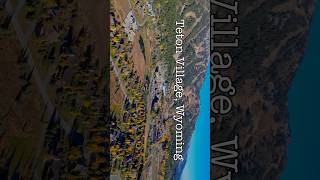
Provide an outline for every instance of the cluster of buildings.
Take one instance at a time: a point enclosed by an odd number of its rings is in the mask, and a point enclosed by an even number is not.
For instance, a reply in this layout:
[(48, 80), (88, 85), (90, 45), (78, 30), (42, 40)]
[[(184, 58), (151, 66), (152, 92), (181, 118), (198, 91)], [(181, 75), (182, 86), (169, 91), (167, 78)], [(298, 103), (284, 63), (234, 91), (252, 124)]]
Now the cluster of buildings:
[(136, 18), (133, 13), (132, 10), (131, 10), (126, 17), (124, 23), (125, 31), (128, 36), (129, 41), (133, 42), (135, 33), (138, 29), (138, 27), (137, 23)]

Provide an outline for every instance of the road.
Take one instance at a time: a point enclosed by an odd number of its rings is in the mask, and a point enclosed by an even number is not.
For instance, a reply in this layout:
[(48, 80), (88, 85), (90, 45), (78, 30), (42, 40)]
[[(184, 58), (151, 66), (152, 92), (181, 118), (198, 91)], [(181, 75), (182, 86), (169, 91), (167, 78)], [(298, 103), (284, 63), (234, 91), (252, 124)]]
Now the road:
[[(55, 107), (49, 98), (47, 92), (47, 84), (44, 83), (38, 70), (33, 60), (30, 49), (28, 47), (28, 42), (34, 29), (35, 25), (34, 26), (35, 23), (29, 27), (27, 32), (25, 35), (19, 23), (17, 18), (18, 12), (14, 10), (9, 0), (6, 4), (6, 9), (8, 13), (14, 13), (11, 22), (17, 34), (19, 42), (23, 49), (26, 49), (26, 54), (28, 57), (28, 64), (30, 67), (30, 69), (34, 68), (33, 75), (37, 88), (38, 89), (41, 96), (48, 106), (47, 107), (47, 111), (51, 114), (53, 113), (56, 108)], [(69, 133), (71, 129), (71, 125), (62, 120), (62, 124), (64, 129)], [(18, 10), (21, 9), (25, 2), (25, 0), (21, 0), (18, 6), (17, 7)]]
[[(110, 56), (111, 63), (114, 71), (115, 73), (118, 78), (121, 90), (122, 90), (126, 98), (127, 96), (128, 98), (128, 94), (126, 88), (125, 88), (121, 79), (120, 74), (117, 67), (114, 63), (113, 58)], [(120, 59), (118, 58), (116, 61), (117, 61)]]
[[(32, 57), (31, 52), (28, 46), (28, 42), (34, 30), (36, 21), (34, 22), (28, 27), (27, 32), (28, 33), (24, 33), (19, 23), (18, 18), (17, 18), (20, 11), (23, 7), (24, 6), (26, 1), (24, 0), (20, 0), (16, 8), (14, 10), (10, 1), (11, 0), (7, 0), (5, 6), (6, 10), (9, 14), (13, 14), (11, 22), (16, 32), (19, 41), (22, 48), (26, 50), (26, 55), (28, 58), (28, 64), (30, 68), (30, 69), (34, 68), (33, 73), (33, 77), (35, 81), (35, 84), (44, 102), (44, 104), (47, 104), (46, 109), (47, 107), (47, 121), (49, 121), (52, 115), (55, 115), (55, 117), (59, 117), (59, 115), (55, 107), (48, 96), (47, 91), (47, 84), (43, 82), (42, 77), (39, 72), (34, 62)], [(36, 167), (39, 156), (40, 156), (43, 145), (43, 143), (39, 143), (38, 149), (37, 147), (34, 154), (34, 160), (32, 166), (32, 170)], [(61, 122), (60, 120), (61, 125), (68, 135), (71, 129), (71, 125), (70, 124), (66, 122), (60, 117)], [(46, 129), (47, 128), (43, 128), (41, 133), (43, 138), (45, 137)], [(40, 179), (39, 177), (36, 179)]]

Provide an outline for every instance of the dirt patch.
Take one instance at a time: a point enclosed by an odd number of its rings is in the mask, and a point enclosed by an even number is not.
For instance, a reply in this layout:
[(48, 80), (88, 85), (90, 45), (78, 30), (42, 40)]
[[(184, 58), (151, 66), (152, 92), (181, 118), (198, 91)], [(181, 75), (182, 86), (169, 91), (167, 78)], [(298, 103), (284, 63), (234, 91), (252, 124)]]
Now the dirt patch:
[(149, 67), (151, 63), (152, 59), (151, 61), (152, 50), (155, 48), (151, 46), (152, 39), (150, 38), (156, 36), (153, 33), (155, 32), (145, 29), (147, 28), (143, 28), (140, 33), (141, 36), (144, 42), (145, 53), (146, 67)]
[(0, 51), (1, 59), (2, 59), (0, 69), (1, 67), (0, 74), (0, 92), (2, 100), (0, 102), (0, 117), (4, 116), (5, 112), (9, 110), (10, 105), (15, 100), (11, 97), (15, 97), (18, 94), (19, 88), (21, 84), (19, 80), (20, 73), (19, 72), (19, 67), (17, 63), (19, 51), (18, 52), (19, 47), (18, 43), (16, 39), (12, 38), (9, 39), (9, 36), (6, 40), (2, 40), (2, 37), (0, 37), (1, 43)]
[(188, 17), (194, 17), (192, 18), (197, 19), (197, 17), (194, 11), (190, 11), (185, 14), (185, 18)]
[(144, 58), (144, 56), (141, 49), (139, 42), (140, 35), (137, 34), (133, 42), (132, 56), (134, 64), (134, 67), (138, 74), (140, 80), (143, 81), (145, 72), (146, 62)]
[(131, 10), (128, 0), (114, 0), (112, 4), (113, 4), (119, 13), (122, 19), (123, 21), (127, 15), (130, 11)]
[(122, 104), (124, 100), (124, 96), (125, 96), (123, 91), (121, 89), (119, 85), (119, 81), (118, 83), (117, 78), (115, 75), (111, 70), (110, 72), (110, 95), (111, 105), (122, 105)]
[(84, 5), (80, 7), (86, 7), (86, 14), (88, 18), (88, 26), (90, 29), (90, 31), (95, 42), (95, 50), (94, 54), (100, 61), (101, 66), (102, 70), (104, 66), (105, 65), (108, 58), (107, 51), (107, 24), (106, 19), (107, 21), (108, 16), (106, 12), (107, 5), (105, 1), (96, 0), (93, 0), (89, 1), (83, 1)]
[[(34, 161), (33, 157), (34, 151), (39, 143), (43, 140), (43, 137), (41, 131), (47, 124), (41, 121), (41, 116), (43, 109), (43, 103), (32, 77), (30, 80), (30, 85), (22, 91), (22, 87), (26, 85), (27, 81), (22, 78), (24, 73), (31, 73), (27, 63), (25, 62), (18, 63), (18, 57), (20, 53), (20, 45), (18, 41), (15, 37), (15, 33), (0, 37), (1, 46), (0, 49), (0, 56), (2, 57), (2, 61), (0, 73), (0, 93), (1, 97), (0, 106), (0, 152), (6, 152), (9, 154), (3, 154), (0, 158), (6, 157), (11, 157), (9, 168), (11, 170), (17, 168), (17, 167), (24, 168), (22, 171), (31, 166)], [(23, 163), (24, 167), (18, 165)]]

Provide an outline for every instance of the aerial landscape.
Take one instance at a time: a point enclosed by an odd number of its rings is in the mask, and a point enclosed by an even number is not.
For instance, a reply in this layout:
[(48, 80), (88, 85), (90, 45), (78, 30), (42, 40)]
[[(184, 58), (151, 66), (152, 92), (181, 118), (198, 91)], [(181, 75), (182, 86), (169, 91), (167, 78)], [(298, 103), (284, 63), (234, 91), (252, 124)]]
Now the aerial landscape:
[(78, 0), (0, 0), (0, 50), (1, 62), (0, 81), (1, 85), (0, 92), (1, 96), (0, 107), (0, 179), (105, 179), (110, 172), (109, 163), (109, 135), (107, 119), (108, 115), (108, 79), (107, 34), (107, 8), (106, 1), (95, 0), (91, 1)]
[[(237, 135), (239, 153), (237, 154), (238, 172), (233, 175), (232, 179), (260, 180), (267, 180), (280, 179), (287, 163), (293, 161), (287, 161), (288, 155), (288, 146), (291, 140), (291, 125), (295, 125), (299, 121), (303, 124), (306, 120), (307, 115), (291, 124), (288, 109), (288, 93), (296, 72), (299, 68), (305, 53), (306, 44), (309, 34), (309, 30), (315, 7), (315, 0), (288, 0), (284, 1), (270, 0), (261, 0), (255, 1), (245, 0), (240, 2), (239, 9), (239, 47), (228, 52), (234, 55), (234, 61), (231, 68), (223, 72), (225, 76), (230, 76), (238, 92), (231, 98), (233, 103), (233, 111), (226, 116), (217, 117), (216, 123), (211, 126), (211, 138), (211, 145), (218, 143), (225, 140), (232, 139)], [(211, 164), (211, 178), (215, 179), (226, 175), (228, 168)], [(289, 176), (290, 173), (295, 174), (302, 170), (305, 164), (295, 164), (295, 172), (287, 172), (287, 179), (301, 179), (296, 176)], [(295, 112), (301, 111), (297, 103)], [(218, 152), (212, 151), (211, 155), (216, 156)], [(297, 97), (302, 91), (296, 92)], [(305, 155), (298, 158), (305, 159)], [(299, 126), (294, 128), (299, 129), (303, 127)], [(294, 137), (299, 137), (299, 134), (295, 134)], [(305, 89), (304, 85), (299, 89)], [(313, 179), (302, 176), (305, 179)], [(300, 141), (307, 141), (305, 138)], [(305, 78), (303, 81), (308, 82)], [(295, 159), (296, 157), (288, 157)], [(314, 167), (318, 171), (318, 167)]]
[[(186, 161), (174, 161), (175, 123), (173, 116), (177, 103), (184, 103), (183, 139), (184, 147), (183, 154), (187, 160), (187, 151), (199, 112), (199, 95), (206, 73), (209, 56), (209, 11), (207, 1), (201, 0), (113, 0), (109, 1), (93, 0), (0, 0), (0, 53), (1, 59), (0, 84), (0, 179), (179, 179)], [(184, 66), (183, 95), (179, 102), (174, 101), (174, 86), (177, 58), (185, 57)], [(177, 38), (175, 33), (176, 21), (183, 21), (183, 50), (180, 54), (176, 54), (174, 46)]]
[(179, 179), (183, 169), (185, 161), (176, 161), (172, 158), (174, 149), (174, 141), (175, 137), (173, 116), (175, 107), (174, 97), (174, 77), (176, 66), (175, 62), (179, 57), (175, 50), (176, 34), (175, 36), (176, 21), (184, 20), (185, 24), (183, 41), (184, 42), (182, 54), (185, 58), (184, 96), (182, 100), (186, 107), (183, 131), (185, 148), (187, 150), (199, 111), (199, 97), (200, 89), (205, 77), (209, 56), (209, 15), (208, 2), (203, 0), (111, 0), (110, 21), (110, 80), (111, 142), (110, 152), (111, 160), (111, 179)]
[[(239, 46), (233, 49), (217, 48), (213, 50), (232, 54), (233, 63), (220, 74), (230, 78), (235, 89), (231, 96), (232, 106), (230, 113), (212, 118), (210, 126), (209, 122), (210, 106), (216, 106), (209, 101), (213, 95), (222, 95), (217, 91), (209, 93), (214, 78), (210, 73), (215, 67), (209, 65), (217, 60), (210, 55), (210, 13), (225, 19), (230, 12), (219, 11), (217, 7), (210, 6), (210, 1), (219, 4), (221, 0), (14, 0), (0, 0), (0, 180), (10, 179), (15, 180), (104, 180), (190, 180), (215, 179), (225, 176), (231, 168), (223, 165), (234, 162), (226, 157), (236, 157), (237, 171), (231, 179), (247, 180), (304, 179), (307, 172), (309, 179), (317, 179), (319, 169), (316, 164), (319, 157), (313, 158), (320, 148), (320, 144), (305, 140), (315, 138), (317, 105), (319, 97), (308, 92), (318, 91), (317, 61), (320, 16), (316, 10), (316, 0), (240, 0), (238, 18), (232, 18), (233, 23), (223, 28), (231, 29), (238, 26)], [(213, 145), (235, 138), (237, 142), (236, 148), (229, 150), (213, 148)], [(230, 34), (222, 31), (217, 32), (228, 36), (218, 36), (217, 40), (231, 40)], [(305, 146), (313, 147), (308, 154), (300, 157), (305, 151)], [(211, 160), (220, 156), (220, 165)], [(226, 88), (222, 80), (218, 86)], [(299, 167), (301, 162), (310, 166)], [(214, 28), (222, 28), (223, 22)], [(230, 4), (236, 1), (224, 0)], [(311, 26), (315, 18), (316, 25)]]
[(319, 4), (317, 4), (312, 18), (308, 37), (304, 55), (295, 75), (288, 94), (288, 107), (290, 135), (290, 140), (288, 148), (288, 158), (285, 167), (281, 176), (281, 180), (302, 179), (317, 179), (319, 170), (318, 162), (320, 157), (316, 155), (320, 150), (320, 142), (317, 134), (319, 125), (318, 104), (320, 96), (319, 93), (310, 93), (310, 89), (313, 92), (320, 92), (319, 85), (320, 79), (318, 67), (319, 67), (319, 49), (320, 35), (319, 31), (320, 27), (320, 11)]

